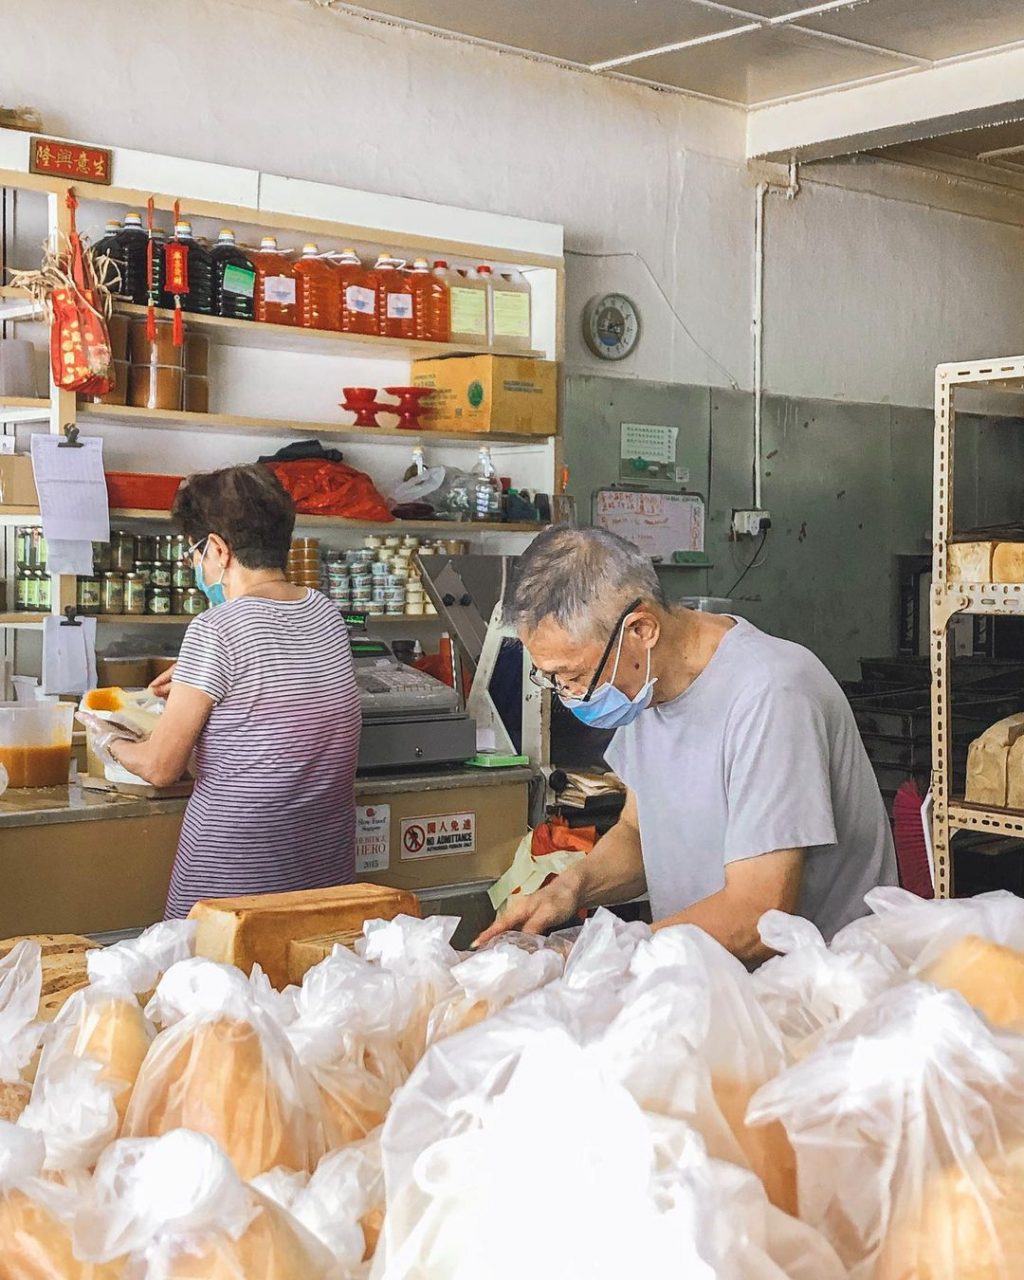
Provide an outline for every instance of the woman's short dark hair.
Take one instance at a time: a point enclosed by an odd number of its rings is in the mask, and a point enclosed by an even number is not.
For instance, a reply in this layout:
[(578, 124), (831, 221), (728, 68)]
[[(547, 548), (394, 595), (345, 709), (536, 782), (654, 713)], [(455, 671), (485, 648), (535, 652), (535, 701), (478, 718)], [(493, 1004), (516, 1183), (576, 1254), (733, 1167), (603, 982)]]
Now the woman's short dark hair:
[(295, 509), (292, 500), (272, 472), (262, 465), (250, 464), (204, 473), (195, 473), (184, 480), (176, 495), (171, 514), (173, 519), (192, 545), (214, 532), (223, 539), (242, 566), (252, 569), (266, 568), (285, 569), (295, 522)]

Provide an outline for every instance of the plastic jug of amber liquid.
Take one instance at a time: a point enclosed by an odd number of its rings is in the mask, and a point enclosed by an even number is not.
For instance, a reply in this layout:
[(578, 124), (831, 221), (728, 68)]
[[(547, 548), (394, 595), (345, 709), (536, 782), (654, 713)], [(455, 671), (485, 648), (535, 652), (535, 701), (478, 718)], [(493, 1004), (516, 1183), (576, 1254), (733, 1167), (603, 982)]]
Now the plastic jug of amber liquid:
[(378, 258), (374, 269), (378, 279), (378, 324), (380, 333), (389, 337), (411, 340), (416, 337), (415, 294), (403, 261), (382, 253)]
[(297, 301), (300, 323), (303, 327), (327, 330), (340, 330), (341, 324), (340, 279), (337, 269), (319, 254), (318, 246), (314, 243), (308, 243), (303, 246), (301, 258), (293, 265), (297, 284)]
[(465, 347), (488, 348), (488, 308), (490, 292), (489, 282), (475, 269), (457, 269), (452, 275), (449, 289), (450, 311), (450, 341)]
[(286, 253), (279, 249), (276, 237), (266, 236), (261, 239), (260, 249), (250, 255), (256, 273), (254, 317), (257, 321), (287, 325), (298, 325), (299, 319), (295, 266)]
[[(415, 338), (422, 341), (448, 342), (450, 329), (449, 292), (446, 278), (447, 264), (439, 261), (432, 272), (426, 259), (418, 258), (413, 263), (409, 276), (409, 281), (414, 298)], [(436, 271), (439, 267), (443, 269), (441, 274)]]
[(354, 249), (346, 249), (340, 254), (330, 254), (329, 259), (338, 275), (340, 296), (341, 330), (346, 333), (369, 335), (378, 335), (378, 284), (376, 272), (364, 267)]
[(532, 295), (531, 286), (520, 271), (512, 269), (493, 274), (491, 279), (490, 332), (492, 346), (503, 351), (529, 353), (532, 349), (532, 317), (531, 313)]

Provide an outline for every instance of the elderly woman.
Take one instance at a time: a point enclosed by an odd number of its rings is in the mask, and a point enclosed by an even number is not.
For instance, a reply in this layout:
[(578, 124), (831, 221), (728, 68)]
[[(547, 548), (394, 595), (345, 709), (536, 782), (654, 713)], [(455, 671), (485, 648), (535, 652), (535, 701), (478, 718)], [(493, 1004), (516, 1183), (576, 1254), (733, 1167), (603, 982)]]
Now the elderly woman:
[(270, 472), (255, 464), (190, 476), (180, 488), (171, 514), (188, 538), (197, 583), (214, 606), (188, 625), (176, 666), (152, 687), (168, 701), (151, 738), (140, 743), (116, 738), (103, 745), (120, 765), (158, 786), (179, 780), (195, 752), (196, 785), (186, 809), (166, 907), (166, 918), (184, 917), (198, 899), (324, 887), (352, 881), (354, 870), (354, 786), (361, 718), (348, 634), (338, 610), (320, 593), (289, 583), (285, 570), (294, 524), (294, 505)]

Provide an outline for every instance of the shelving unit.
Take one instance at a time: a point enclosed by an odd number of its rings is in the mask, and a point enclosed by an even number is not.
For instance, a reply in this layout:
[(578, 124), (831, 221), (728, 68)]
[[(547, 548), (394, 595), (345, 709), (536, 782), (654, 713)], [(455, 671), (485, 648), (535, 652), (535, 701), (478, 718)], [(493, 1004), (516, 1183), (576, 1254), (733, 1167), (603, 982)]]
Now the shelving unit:
[(952, 742), (949, 625), (957, 615), (1024, 616), (1024, 584), (960, 582), (950, 579), (948, 550), (954, 530), (954, 479), (956, 408), (956, 391), (963, 389), (1024, 393), (1024, 356), (983, 361), (941, 364), (936, 368), (933, 506), (933, 581), (930, 618), (933, 832), (936, 896), (947, 897), (953, 893), (950, 841), (952, 831), (965, 829), (1024, 839), (1024, 811), (985, 808), (951, 795), (950, 751)]
[[(99, 614), (94, 616), (98, 624), (133, 628), (139, 626), (165, 626), (169, 625), (186, 626), (193, 620), (193, 615), (157, 615)], [(439, 625), (438, 615), (416, 615), (388, 616), (384, 615), (368, 617), (367, 623), (368, 627), (384, 626), (389, 627), (428, 625)], [(28, 629), (40, 629), (47, 614), (27, 612), (0, 613), (0, 626)]]
[[(422, 357), (484, 353), (451, 343), (414, 342), (188, 314), (186, 328), (210, 337), (219, 372), (217, 408), (231, 411), (204, 414), (85, 403), (51, 385), (49, 396), (24, 400), (0, 397), (0, 431), (8, 435), (45, 425), (54, 434), (70, 423), (103, 437), (106, 469), (180, 473), (249, 459), (231, 440), (251, 440), (250, 456), (273, 451), (272, 439), (307, 436), (351, 443), (353, 463), (388, 485), (395, 482), (398, 448), (420, 444), (473, 453), (484, 444), (509, 456), (504, 471), (530, 487), (553, 493), (562, 458), (559, 437), (505, 433), (406, 432), (394, 426), (355, 428), (337, 404), (346, 385), (396, 385), (409, 381), (408, 363)], [(0, 186), (18, 192), (22, 260), (8, 256), (7, 265), (26, 266), (45, 233), (54, 242), (69, 229), (64, 197), (71, 187), (79, 198), (78, 225), (84, 233), (150, 198), (165, 216), (178, 199), (200, 234), (214, 234), (220, 225), (238, 226), (251, 241), (269, 232), (299, 243), (312, 237), (324, 245), (354, 244), (406, 257), (427, 251), (457, 263), (486, 261), (519, 268), (532, 280), (534, 304), (533, 351), (491, 353), (562, 360), (564, 275), (560, 228), (546, 223), (451, 208), (134, 151), (113, 150), (114, 187), (101, 187), (28, 173), (28, 137), (0, 129)], [(299, 516), (296, 528), (348, 535), (384, 531), (467, 539), (497, 549), (517, 550), (543, 526), (534, 523), (484, 524), (437, 521), (398, 521), (380, 524), (333, 517)], [(44, 343), (41, 319), (24, 290), (0, 284), (0, 324)], [(35, 507), (0, 507), (0, 545), (4, 545), (10, 601), (12, 597), (14, 526), (41, 522)], [(41, 626), (42, 614), (0, 613), (0, 655), (16, 660), (15, 636)], [(112, 509), (112, 522), (162, 526), (170, 519), (166, 511)], [(103, 626), (181, 624), (189, 620), (164, 616), (100, 615)], [(54, 578), (52, 613), (75, 603), (75, 578)], [(432, 616), (372, 618), (369, 627), (414, 626), (437, 622)], [(116, 310), (132, 318), (145, 317), (145, 308), (120, 303)], [(214, 437), (197, 452), (196, 435)], [(470, 468), (450, 453), (443, 459)], [(25, 230), (34, 219), (39, 232)]]

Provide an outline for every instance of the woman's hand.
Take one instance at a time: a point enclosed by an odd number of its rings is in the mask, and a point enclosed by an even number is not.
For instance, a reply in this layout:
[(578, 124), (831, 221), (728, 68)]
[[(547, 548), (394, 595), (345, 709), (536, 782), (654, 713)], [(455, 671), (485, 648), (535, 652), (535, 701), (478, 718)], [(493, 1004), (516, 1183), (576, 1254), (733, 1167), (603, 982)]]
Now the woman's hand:
[(116, 741), (132, 742), (138, 740), (138, 735), (123, 727), (112, 723), (87, 711), (78, 710), (76, 714), (76, 720), (89, 730), (89, 743), (99, 760), (105, 765), (117, 763), (110, 749), (112, 743)]
[(148, 686), (148, 691), (155, 696), (167, 700), (177, 663), (175, 663), (159, 674)]

